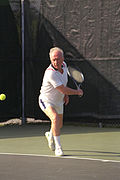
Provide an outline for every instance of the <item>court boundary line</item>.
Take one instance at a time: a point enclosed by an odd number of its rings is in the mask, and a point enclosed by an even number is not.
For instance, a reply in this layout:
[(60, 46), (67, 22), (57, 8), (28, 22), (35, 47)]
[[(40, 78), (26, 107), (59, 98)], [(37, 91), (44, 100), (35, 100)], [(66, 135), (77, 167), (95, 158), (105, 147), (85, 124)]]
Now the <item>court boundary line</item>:
[(0, 153), (0, 155), (4, 155), (19, 156), (24, 156), (39, 157), (45, 157), (54, 158), (69, 159), (83, 160), (96, 161), (105, 162), (120, 163), (120, 161), (118, 160), (111, 160), (103, 159), (99, 159), (95, 158), (97, 159), (91, 158), (84, 158), (73, 156), (68, 156), (70, 155), (66, 156), (59, 156), (61, 157), (57, 156), (49, 155), (33, 154), (26, 154), (22, 153), (24, 154), (20, 153)]

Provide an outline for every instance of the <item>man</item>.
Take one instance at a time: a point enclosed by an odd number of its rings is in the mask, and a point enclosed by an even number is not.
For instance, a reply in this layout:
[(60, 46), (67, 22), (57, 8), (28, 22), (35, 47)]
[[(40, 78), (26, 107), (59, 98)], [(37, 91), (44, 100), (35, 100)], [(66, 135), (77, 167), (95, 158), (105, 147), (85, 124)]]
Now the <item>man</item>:
[(60, 156), (64, 155), (60, 141), (60, 129), (62, 128), (63, 124), (63, 104), (67, 105), (69, 102), (69, 96), (67, 95), (83, 95), (83, 91), (82, 90), (78, 90), (67, 87), (67, 83), (68, 79), (67, 74), (67, 67), (65, 62), (64, 61), (64, 55), (63, 50), (57, 47), (55, 47), (51, 49), (49, 54), (51, 63), (49, 67), (46, 70), (43, 79), (42, 86), (40, 91), (39, 102), (40, 107), (46, 115), (50, 118), (51, 122), (51, 127), (50, 132), (46, 132), (45, 135), (48, 141), (48, 145), (50, 149), (54, 151), (55, 149), (55, 154), (56, 156)]

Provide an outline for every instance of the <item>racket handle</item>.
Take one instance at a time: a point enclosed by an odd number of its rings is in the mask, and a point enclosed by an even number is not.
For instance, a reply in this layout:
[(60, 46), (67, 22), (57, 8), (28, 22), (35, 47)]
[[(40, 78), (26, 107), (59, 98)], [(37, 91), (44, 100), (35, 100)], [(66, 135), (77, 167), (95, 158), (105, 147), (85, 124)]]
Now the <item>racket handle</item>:
[(80, 90), (81, 88), (81, 84), (77, 85), (77, 90)]

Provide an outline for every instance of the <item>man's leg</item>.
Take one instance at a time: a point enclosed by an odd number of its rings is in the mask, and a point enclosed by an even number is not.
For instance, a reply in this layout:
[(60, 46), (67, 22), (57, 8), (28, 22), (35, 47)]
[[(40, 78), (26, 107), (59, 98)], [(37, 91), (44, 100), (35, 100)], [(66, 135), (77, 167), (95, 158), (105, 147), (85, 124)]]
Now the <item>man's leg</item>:
[(46, 115), (50, 118), (51, 122), (51, 127), (53, 135), (54, 136), (59, 136), (60, 134), (60, 127), (62, 123), (60, 122), (62, 121), (60, 117), (62, 116), (60, 114), (59, 116), (55, 109), (51, 106), (48, 106), (50, 107), (46, 107), (48, 108), (44, 111)]
[[(62, 152), (62, 147), (60, 141), (60, 135), (56, 136), (52, 136), (54, 137), (55, 147), (55, 154), (56, 156), (60, 156), (64, 155), (63, 150)], [(63, 125), (63, 114), (58, 114), (59, 120), (59, 132), (62, 127)]]
[(63, 155), (63, 154), (60, 141), (60, 129), (62, 128), (63, 124), (63, 114), (58, 114), (54, 108), (50, 106), (45, 110), (46, 115), (50, 118), (51, 122), (51, 127), (53, 135), (53, 136), (55, 143), (55, 154), (59, 156)]

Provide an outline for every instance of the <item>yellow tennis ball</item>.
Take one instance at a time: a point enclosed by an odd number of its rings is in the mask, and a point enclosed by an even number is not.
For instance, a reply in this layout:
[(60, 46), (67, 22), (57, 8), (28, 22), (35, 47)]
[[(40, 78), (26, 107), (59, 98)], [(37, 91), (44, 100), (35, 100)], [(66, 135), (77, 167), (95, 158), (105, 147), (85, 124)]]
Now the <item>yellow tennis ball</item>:
[(0, 100), (2, 101), (6, 99), (6, 95), (4, 94), (0, 94)]

